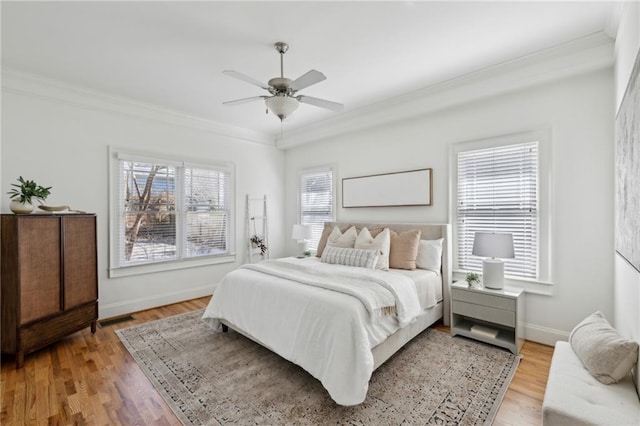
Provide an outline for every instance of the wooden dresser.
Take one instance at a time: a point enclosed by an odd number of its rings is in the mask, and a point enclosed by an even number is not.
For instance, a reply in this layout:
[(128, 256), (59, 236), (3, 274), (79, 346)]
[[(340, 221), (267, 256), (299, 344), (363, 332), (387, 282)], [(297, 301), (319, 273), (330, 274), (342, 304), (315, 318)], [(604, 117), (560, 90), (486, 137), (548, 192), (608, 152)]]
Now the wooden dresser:
[(15, 354), (18, 369), (23, 365), (25, 355), (89, 326), (95, 334), (98, 315), (98, 289), (97, 266), (96, 220), (95, 214), (35, 214), (25, 215), (1, 214), (1, 307), (1, 349), (3, 353)]

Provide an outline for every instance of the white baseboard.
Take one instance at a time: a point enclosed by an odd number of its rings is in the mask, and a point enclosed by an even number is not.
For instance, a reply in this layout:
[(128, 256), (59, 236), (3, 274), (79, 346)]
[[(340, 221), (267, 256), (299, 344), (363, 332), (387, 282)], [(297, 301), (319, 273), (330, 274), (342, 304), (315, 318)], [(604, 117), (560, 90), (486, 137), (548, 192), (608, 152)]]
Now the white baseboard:
[(531, 324), (525, 324), (525, 339), (550, 346), (555, 346), (556, 341), (568, 341), (569, 336), (569, 332), (539, 326)]
[(170, 304), (207, 296), (211, 295), (217, 283), (195, 288), (189, 289), (182, 291), (168, 293), (130, 300), (109, 304), (99, 304), (99, 318), (104, 319), (128, 314), (140, 311)]

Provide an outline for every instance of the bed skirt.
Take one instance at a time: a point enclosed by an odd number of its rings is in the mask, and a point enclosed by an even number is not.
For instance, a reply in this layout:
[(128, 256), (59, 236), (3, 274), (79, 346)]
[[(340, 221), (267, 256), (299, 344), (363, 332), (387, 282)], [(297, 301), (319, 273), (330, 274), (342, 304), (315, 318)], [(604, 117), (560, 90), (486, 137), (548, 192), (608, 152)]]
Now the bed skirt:
[(443, 301), (426, 310), (417, 317), (415, 321), (405, 327), (400, 329), (372, 349), (372, 353), (374, 358), (374, 371), (387, 360), (396, 352), (407, 343), (427, 328), (435, 323), (443, 317)]

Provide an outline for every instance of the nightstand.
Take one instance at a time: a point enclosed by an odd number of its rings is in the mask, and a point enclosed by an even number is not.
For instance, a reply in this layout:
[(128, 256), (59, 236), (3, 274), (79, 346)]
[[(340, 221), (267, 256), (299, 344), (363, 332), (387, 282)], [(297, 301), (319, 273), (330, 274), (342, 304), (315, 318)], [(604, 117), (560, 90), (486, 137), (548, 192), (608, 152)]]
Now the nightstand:
[(524, 332), (523, 328), (524, 314), (524, 290), (505, 287), (504, 289), (496, 290), (484, 288), (470, 288), (465, 281), (458, 281), (451, 286), (451, 324), (450, 331), (452, 336), (460, 335), (505, 348), (518, 355), (524, 341)]

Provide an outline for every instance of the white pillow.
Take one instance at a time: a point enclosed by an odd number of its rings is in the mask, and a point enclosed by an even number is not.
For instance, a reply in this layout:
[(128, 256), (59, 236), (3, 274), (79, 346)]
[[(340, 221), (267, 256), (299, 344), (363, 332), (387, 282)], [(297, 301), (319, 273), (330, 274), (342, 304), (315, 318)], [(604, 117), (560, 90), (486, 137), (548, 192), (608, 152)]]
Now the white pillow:
[(344, 248), (327, 246), (323, 252), (321, 258), (321, 262), (332, 264), (338, 264), (348, 266), (362, 267), (370, 269), (374, 269), (375, 266), (378, 259), (378, 250), (370, 250), (350, 248)]
[(328, 237), (326, 247), (354, 248), (355, 241), (357, 237), (357, 231), (354, 225), (348, 229), (343, 233), (341, 232), (339, 227), (336, 226)]
[(624, 378), (638, 360), (638, 354), (639, 346), (637, 342), (623, 338), (611, 326), (601, 312), (597, 311), (586, 318), (573, 329), (569, 338), (569, 342), (574, 352), (592, 376), (602, 383), (607, 384), (615, 383)]
[(387, 227), (374, 238), (366, 227), (363, 227), (357, 237), (354, 246), (357, 249), (378, 250), (379, 254), (377, 263), (375, 267), (376, 269), (387, 270), (389, 269), (390, 235), (390, 231)]
[(416, 267), (429, 270), (440, 273), (441, 271), (442, 247), (444, 238), (442, 238), (435, 240), (420, 240), (419, 244), (418, 253), (416, 260)]

